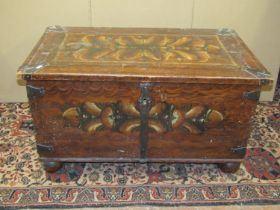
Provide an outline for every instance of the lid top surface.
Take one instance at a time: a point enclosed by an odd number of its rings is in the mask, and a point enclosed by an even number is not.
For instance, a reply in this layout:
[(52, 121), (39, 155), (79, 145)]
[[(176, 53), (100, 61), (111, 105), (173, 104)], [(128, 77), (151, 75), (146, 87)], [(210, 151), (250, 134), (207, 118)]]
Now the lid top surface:
[(70, 33), (65, 36), (64, 42), (59, 47), (55, 57), (52, 61), (53, 64), (57, 64), (61, 63), (68, 64), (74, 64), (97, 65), (101, 63), (104, 65), (110, 65), (125, 64), (134, 66), (141, 65), (172, 66), (186, 67), (189, 65), (237, 65), (226, 51), (218, 36), (212, 35), (207, 35), (197, 36), (177, 34), (162, 34), (94, 34)]
[(25, 62), (17, 72), (25, 78), (40, 79), (74, 79), (78, 76), (80, 80), (87, 79), (92, 76), (96, 77), (100, 76), (105, 77), (119, 77), (130, 76), (135, 78), (176, 77), (184, 78), (209, 79), (213, 78), (256, 80), (270, 77), (269, 72), (263, 67), (233, 30), (224, 29), (220, 30), (206, 29), (154, 29), (132, 28), (92, 28), (62, 27), (57, 26), (48, 28)]

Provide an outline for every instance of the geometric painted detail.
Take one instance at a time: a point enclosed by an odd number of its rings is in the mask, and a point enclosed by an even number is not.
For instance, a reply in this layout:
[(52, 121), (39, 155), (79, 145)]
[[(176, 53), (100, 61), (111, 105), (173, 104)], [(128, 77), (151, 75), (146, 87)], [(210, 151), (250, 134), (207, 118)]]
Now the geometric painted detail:
[[(86, 102), (77, 107), (70, 107), (63, 112), (63, 116), (65, 120), (65, 125), (71, 127), (77, 127), (93, 134), (99, 130), (110, 129), (110, 130), (128, 134), (132, 132), (139, 131), (141, 122), (140, 113), (139, 109), (133, 104), (126, 101), (122, 101), (115, 103), (105, 104), (90, 102)], [(195, 106), (187, 105), (178, 109), (174, 105), (166, 103), (157, 103), (150, 108), (148, 118), (148, 126), (150, 132), (164, 133), (172, 131), (176, 129), (180, 129), (193, 134), (199, 134), (205, 131), (206, 128), (216, 127), (224, 118), (222, 114), (218, 111), (210, 109), (205, 106)]]

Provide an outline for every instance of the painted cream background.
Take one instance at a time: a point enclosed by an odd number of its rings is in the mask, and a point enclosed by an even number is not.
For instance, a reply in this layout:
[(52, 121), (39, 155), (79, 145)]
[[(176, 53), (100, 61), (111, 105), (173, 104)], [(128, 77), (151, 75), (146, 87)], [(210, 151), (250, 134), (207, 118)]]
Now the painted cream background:
[[(240, 35), (261, 61), (272, 72), (276, 81), (280, 60), (280, 19), (279, 15), (280, 7), (280, 0), (170, 0), (0, 0), (0, 24), (1, 28), (0, 39), (0, 101), (26, 101), (25, 88), (17, 85), (15, 74), (17, 67), (21, 64), (43, 32), (46, 26), (51, 25), (76, 26), (101, 26), (124, 27), (171, 27), (188, 28), (192, 27), (199, 28), (218, 28), (227, 27), (236, 29)], [(262, 100), (271, 100), (274, 91), (266, 91), (262, 93)]]

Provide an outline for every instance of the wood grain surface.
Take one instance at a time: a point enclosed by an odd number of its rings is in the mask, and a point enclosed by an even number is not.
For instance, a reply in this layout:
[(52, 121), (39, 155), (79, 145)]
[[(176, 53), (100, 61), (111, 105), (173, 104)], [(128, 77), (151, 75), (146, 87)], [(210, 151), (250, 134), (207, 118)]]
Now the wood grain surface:
[(219, 30), (205, 29), (156, 29), (134, 28), (87, 28), (54, 26), (47, 29), (17, 73), (18, 78), (27, 81), (27, 90), (36, 132), (37, 145), (40, 158), (45, 160), (46, 170), (52, 171), (60, 166), (59, 162), (70, 161), (89, 161), (132, 162), (136, 161), (171, 162), (212, 162), (221, 163), (220, 168), (225, 172), (235, 172), (245, 154), (247, 142), (250, 132), (250, 118), (254, 112), (261, 86), (272, 83), (270, 74), (251, 52), (234, 30), (224, 29)]
[[(191, 127), (176, 127), (171, 130), (157, 131), (157, 128), (151, 126), (149, 133), (147, 145), (147, 159), (173, 159), (196, 158), (211, 159), (227, 158), (225, 159), (235, 158), (239, 159), (243, 157), (244, 153), (236, 152), (231, 149), (240, 146), (245, 147), (250, 130), (250, 126), (249, 121), (256, 105), (256, 101), (245, 99), (242, 97), (244, 92), (258, 89), (258, 86), (245, 85), (231, 85), (187, 84), (165, 84), (151, 83), (149, 89), (153, 105), (161, 103), (167, 103), (172, 104), (177, 108), (181, 110), (186, 106), (188, 111), (193, 111), (191, 107), (211, 107), (212, 110), (217, 110), (223, 115), (223, 120), (217, 124), (205, 124), (206, 127), (200, 132), (192, 132)], [(140, 84), (136, 83), (108, 82), (91, 82), (75, 81), (77, 82), (31, 81), (29, 85), (44, 87), (46, 91), (45, 95), (30, 101), (32, 113), (37, 133), (37, 141), (42, 144), (51, 145), (55, 148), (55, 152), (43, 152), (41, 157), (59, 157), (64, 158), (71, 157), (86, 158), (90, 157), (105, 158), (140, 158), (139, 152), (141, 145), (139, 139), (140, 132), (138, 128), (131, 132), (121, 132), (106, 128), (102, 129), (97, 132), (88, 132), (86, 129), (75, 126), (69, 126), (63, 116), (64, 111), (71, 107), (75, 107), (86, 102), (103, 103), (118, 103), (122, 101), (134, 105), (137, 111), (137, 101), (140, 95)], [(158, 118), (158, 122), (164, 127), (166, 119)], [(188, 114), (187, 110), (184, 114)]]
[(46, 31), (36, 46), (22, 66), (18, 70), (18, 78), (37, 80), (74, 80), (97, 81), (134, 81), (171, 82), (178, 81), (183, 83), (260, 84), (260, 80), (266, 84), (271, 82), (270, 74), (233, 30), (191, 29), (154, 29), (136, 28), (132, 29), (124, 28), (81, 28), (61, 27), (48, 29)]

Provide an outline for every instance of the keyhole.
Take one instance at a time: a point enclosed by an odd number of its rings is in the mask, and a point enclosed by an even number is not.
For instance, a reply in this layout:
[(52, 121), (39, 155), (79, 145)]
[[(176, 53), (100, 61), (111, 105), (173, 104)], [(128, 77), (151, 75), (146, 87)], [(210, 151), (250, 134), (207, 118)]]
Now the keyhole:
[(147, 105), (147, 99), (145, 97), (142, 101), (143, 106), (144, 105)]

